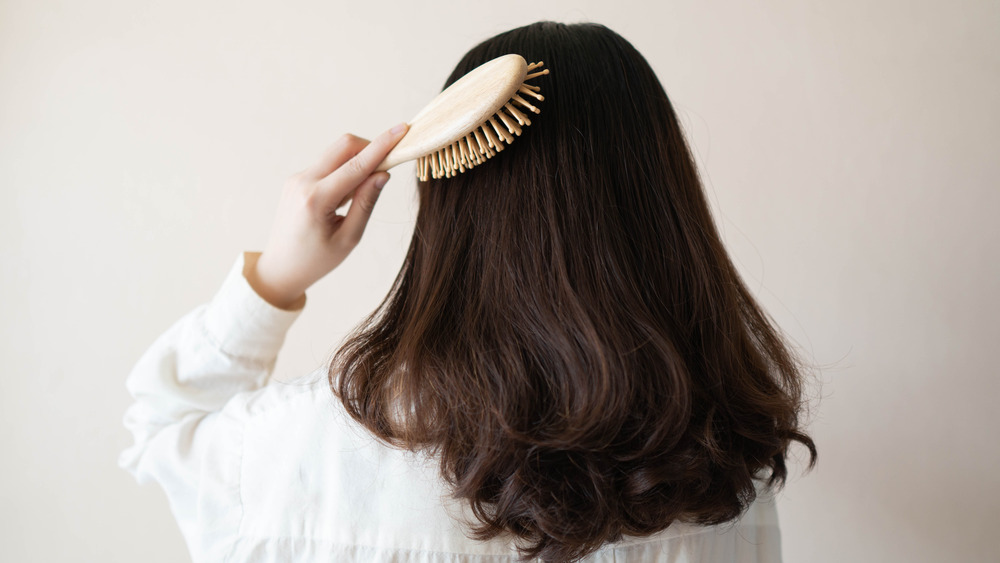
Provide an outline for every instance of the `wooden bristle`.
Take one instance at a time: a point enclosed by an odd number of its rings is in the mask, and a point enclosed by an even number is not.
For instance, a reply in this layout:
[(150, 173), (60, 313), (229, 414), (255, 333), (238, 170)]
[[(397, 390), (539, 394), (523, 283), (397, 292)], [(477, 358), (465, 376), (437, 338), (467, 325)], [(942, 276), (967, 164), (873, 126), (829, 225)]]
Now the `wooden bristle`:
[(494, 133), (494, 127), (488, 122), (482, 126), (482, 130), (486, 136), (492, 149), (497, 152), (501, 151), (503, 147), (498, 135)]
[(465, 172), (465, 164), (462, 164), (461, 154), (459, 153), (458, 146), (457, 142), (451, 146), (451, 160), (455, 165), (459, 172)]
[(468, 142), (468, 136), (462, 138), (458, 140), (460, 151), (462, 155), (465, 160), (467, 168), (471, 168), (475, 166), (475, 161)]
[[(495, 116), (491, 116), (488, 120), (491, 125), (496, 132), (498, 137), (502, 138), (508, 144), (513, 141), (513, 136), (497, 123)], [(498, 145), (498, 150), (502, 150), (502, 144)]]
[(479, 164), (483, 161), (479, 152), (473, 144), (473, 136), (469, 133), (464, 139), (467, 146), (467, 149), (475, 164)]
[(530, 125), (531, 121), (522, 113), (515, 108), (508, 102), (504, 106), (507, 111), (516, 119), (520, 125), (525, 126)]
[(518, 136), (521, 134), (521, 129), (518, 124), (514, 123), (506, 114), (501, 111), (497, 111), (496, 115), (503, 123), (509, 132), (511, 132)]
[(488, 141), (484, 138), (479, 129), (478, 128), (473, 131), (480, 153), (486, 155), (486, 159), (487, 158), (493, 157), (489, 149)]
[(539, 109), (522, 98), (518, 95), (514, 93), (512, 100), (520, 104), (533, 112), (537, 114), (541, 112)]
[(538, 94), (536, 90), (532, 90), (526, 87), (529, 85), (523, 85), (517, 90), (520, 92), (533, 97), (539, 101), (543, 101), (545, 96)]

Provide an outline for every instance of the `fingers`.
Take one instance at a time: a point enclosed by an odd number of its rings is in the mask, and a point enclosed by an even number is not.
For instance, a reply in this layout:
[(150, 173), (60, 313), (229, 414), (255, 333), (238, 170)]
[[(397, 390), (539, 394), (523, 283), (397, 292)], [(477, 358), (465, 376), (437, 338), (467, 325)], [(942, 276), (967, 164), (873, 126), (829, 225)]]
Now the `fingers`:
[(304, 174), (311, 179), (319, 180), (329, 175), (361, 151), (370, 141), (348, 133), (342, 136), (329, 146), (316, 164), (306, 170)]
[(327, 192), (327, 197), (334, 201), (341, 202), (375, 171), (376, 167), (382, 162), (388, 153), (405, 134), (408, 128), (408, 124), (402, 123), (381, 134), (356, 154), (323, 179), (317, 183), (317, 188), (322, 192)]
[[(389, 174), (385, 172), (377, 172), (366, 178), (357, 189), (350, 207), (338, 230), (338, 234), (353, 247), (359, 242), (383, 187), (389, 178)], [(378, 160), (376, 164), (382, 161)]]

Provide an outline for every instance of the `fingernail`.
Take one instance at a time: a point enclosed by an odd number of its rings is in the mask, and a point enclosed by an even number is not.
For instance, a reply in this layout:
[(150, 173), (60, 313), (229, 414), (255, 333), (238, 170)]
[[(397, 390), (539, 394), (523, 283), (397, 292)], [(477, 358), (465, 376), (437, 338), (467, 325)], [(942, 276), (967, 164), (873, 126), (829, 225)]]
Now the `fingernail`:
[(375, 183), (375, 188), (380, 191), (387, 182), (389, 178), (387, 176), (376, 180)]
[(390, 129), (390, 133), (394, 135), (397, 135), (402, 132), (407, 128), (407, 122), (403, 122), (399, 124)]

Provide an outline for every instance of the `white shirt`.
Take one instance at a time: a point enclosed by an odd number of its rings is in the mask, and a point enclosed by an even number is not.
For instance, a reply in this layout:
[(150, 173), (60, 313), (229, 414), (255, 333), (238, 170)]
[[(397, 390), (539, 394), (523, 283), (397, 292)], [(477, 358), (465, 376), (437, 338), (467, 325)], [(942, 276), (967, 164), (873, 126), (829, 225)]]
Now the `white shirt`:
[[(428, 563), (516, 562), (516, 553), (506, 540), (479, 542), (467, 538), (463, 519), (471, 521), (464, 504), (449, 497), (434, 461), (381, 444), (348, 416), (330, 389), (325, 368), (291, 383), (268, 381), (286, 332), (300, 312), (277, 309), (258, 296), (244, 279), (241, 254), (214, 299), (183, 317), (153, 343), (127, 378), (127, 388), (136, 401), (127, 410), (124, 421), (136, 443), (120, 454), (119, 463), (142, 483), (157, 481), (163, 488), (195, 562), (279, 562), (306, 561)], [(780, 536), (773, 496), (760, 486), (758, 498), (739, 521), (711, 527), (675, 523), (656, 535), (608, 544), (584, 562), (763, 563), (780, 562)]]

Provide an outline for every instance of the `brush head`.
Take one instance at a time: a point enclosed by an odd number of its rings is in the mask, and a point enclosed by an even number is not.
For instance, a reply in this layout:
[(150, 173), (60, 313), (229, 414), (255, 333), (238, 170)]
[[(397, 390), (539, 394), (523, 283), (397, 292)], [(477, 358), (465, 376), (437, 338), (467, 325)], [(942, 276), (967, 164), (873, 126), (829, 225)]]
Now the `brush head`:
[(526, 84), (526, 80), (548, 73), (548, 69), (541, 70), (542, 62), (528, 64), (520, 55), (508, 54), (489, 61), (467, 73), (439, 94), (412, 119), (407, 133), (379, 165), (378, 170), (386, 170), (406, 161), (417, 159), (417, 175), (419, 179), (450, 177), (473, 167), (503, 150), (504, 145), (520, 135), (523, 127), (531, 124), (526, 112), (539, 113), (539, 109), (524, 98), (529, 97), (539, 101), (544, 99), (537, 86)]

